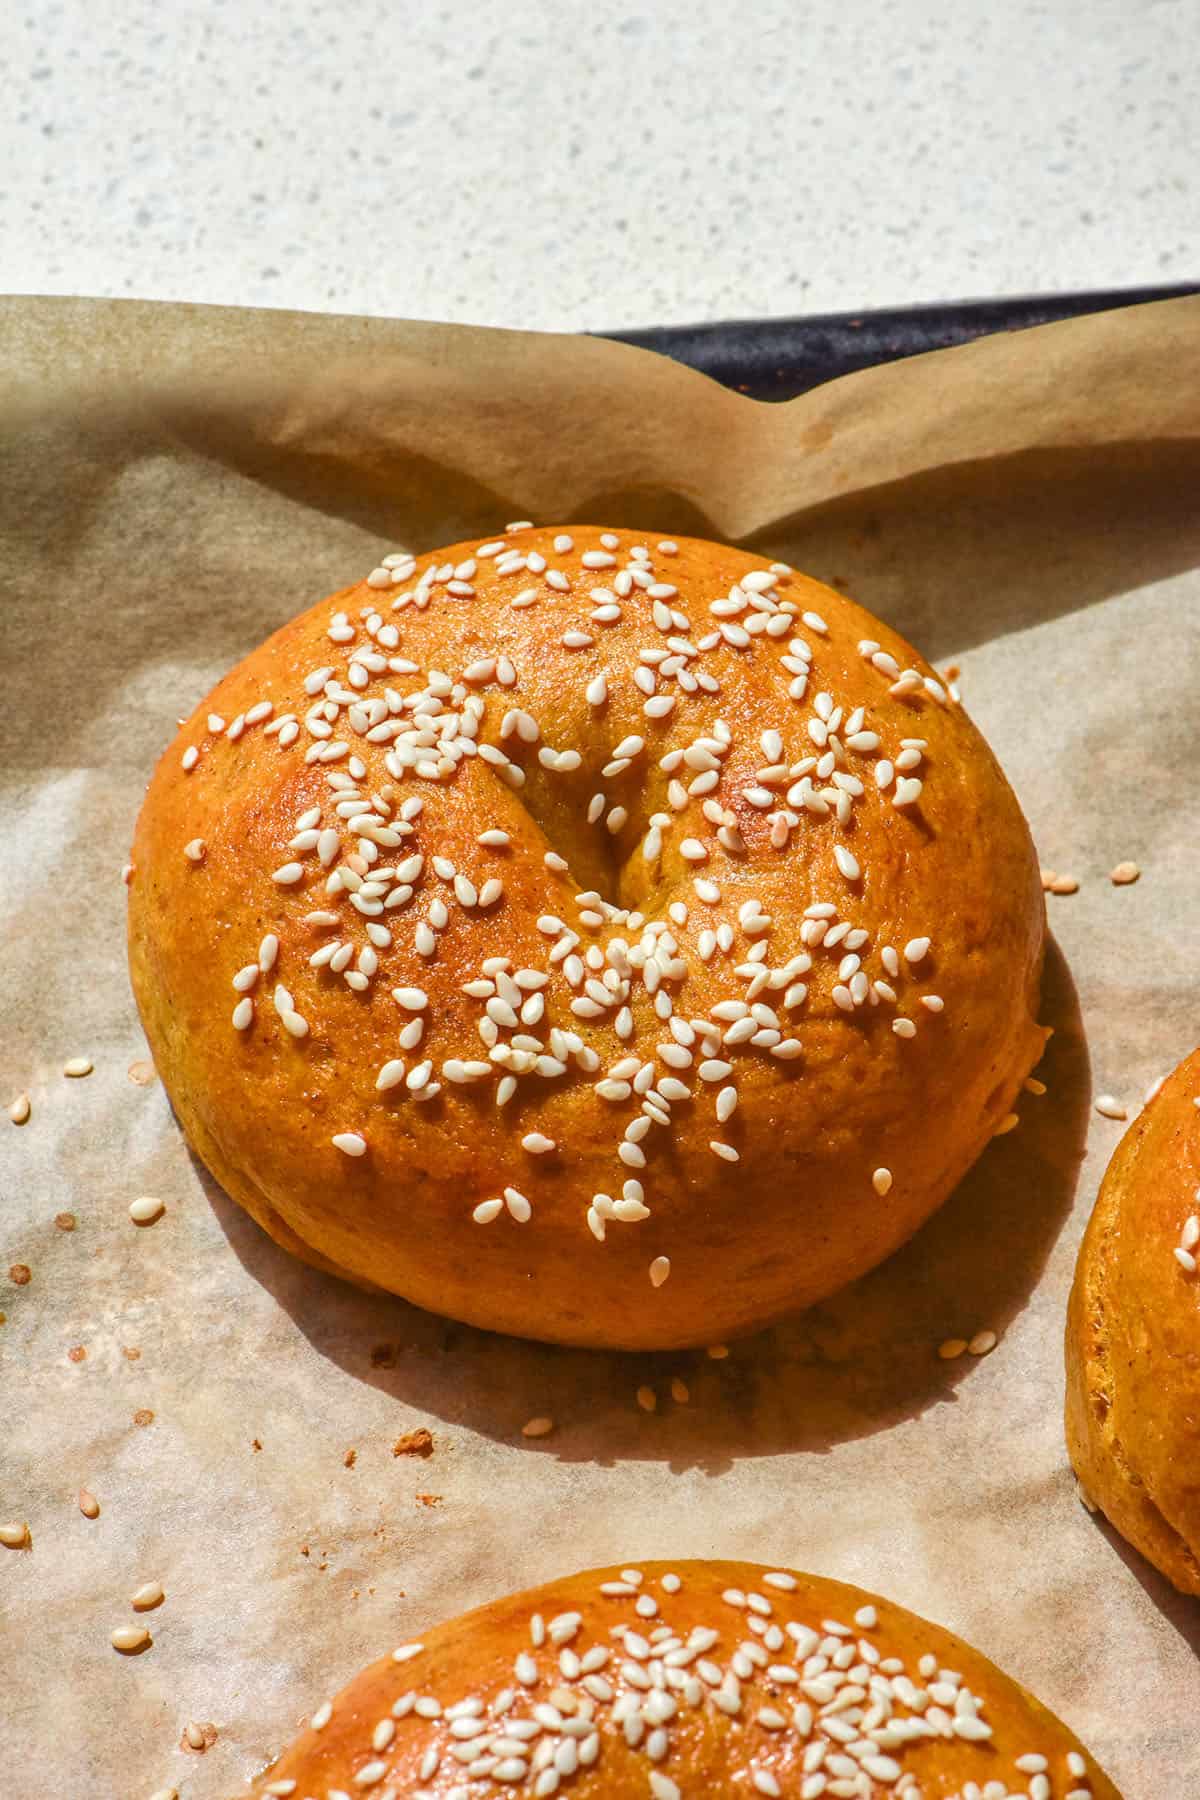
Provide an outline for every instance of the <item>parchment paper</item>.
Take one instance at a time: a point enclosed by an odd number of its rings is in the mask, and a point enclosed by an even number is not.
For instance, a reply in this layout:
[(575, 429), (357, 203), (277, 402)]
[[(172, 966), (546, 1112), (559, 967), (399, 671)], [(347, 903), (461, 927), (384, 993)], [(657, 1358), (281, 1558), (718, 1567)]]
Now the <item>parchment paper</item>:
[[(0, 302), (0, 576), (3, 628), (3, 1095), (28, 1090), (33, 1117), (19, 1128), (0, 1115), (0, 1518), (29, 1520), (32, 1548), (0, 1551), (0, 1735), (8, 1800), (136, 1800), (171, 1785), (187, 1800), (231, 1795), (360, 1664), (437, 1617), (590, 1562), (726, 1553), (800, 1565), (871, 1586), (965, 1634), (1074, 1724), (1132, 1800), (1200, 1793), (1198, 1614), (1078, 1505), (1061, 1440), (1061, 1330), (1074, 1252), (1103, 1167), (1123, 1128), (1091, 1110), (1101, 1090), (1136, 1108), (1146, 1086), (1200, 1038), (1197, 908), (1200, 740), (1200, 301), (1184, 300), (1003, 338), (852, 377), (779, 409), (757, 405), (643, 353), (594, 341), (363, 320), (112, 302)], [(320, 1276), (276, 1249), (191, 1160), (161, 1089), (126, 1074), (145, 1052), (125, 976), (121, 866), (151, 762), (209, 684), (284, 619), (402, 545), (422, 549), (520, 517), (698, 532), (750, 543), (847, 587), (941, 662), (960, 662), (963, 695), (1019, 790), (1045, 863), (1080, 880), (1076, 896), (1050, 899), (1046, 1084), (941, 1214), (893, 1263), (812, 1314), (714, 1359), (574, 1353), (491, 1338)], [(123, 1659), (108, 1641), (146, 1580), (165, 1585), (146, 1654)], [(938, 1342), (991, 1326), (1002, 1338), (990, 1357), (939, 1362)], [(139, 1230), (126, 1209), (143, 1192), (165, 1198), (165, 1217)], [(392, 1453), (417, 1426), (433, 1433), (430, 1457)], [(179, 1747), (187, 1721), (216, 1727), (206, 1751)], [(1116, 889), (1106, 872), (1126, 858), (1142, 865), (1140, 883)], [(530, 1443), (519, 1428), (534, 1413), (554, 1416), (554, 1435)], [(74, 1055), (95, 1059), (87, 1080), (61, 1074)], [(81, 1484), (101, 1501), (91, 1522), (76, 1505)], [(643, 1382), (660, 1396), (654, 1416), (636, 1405)]]

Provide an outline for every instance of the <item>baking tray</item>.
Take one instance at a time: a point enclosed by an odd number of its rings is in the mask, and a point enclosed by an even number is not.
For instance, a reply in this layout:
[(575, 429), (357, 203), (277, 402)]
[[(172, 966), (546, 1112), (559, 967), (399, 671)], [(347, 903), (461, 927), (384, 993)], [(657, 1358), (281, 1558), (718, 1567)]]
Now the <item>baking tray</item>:
[(595, 334), (662, 353), (754, 398), (769, 401), (786, 401), (841, 375), (924, 352), (961, 344), (994, 332), (1016, 330), (1111, 309), (1198, 293), (1200, 282), (1172, 285), (958, 301), (881, 310), (766, 319), (752, 319), (599, 333)]

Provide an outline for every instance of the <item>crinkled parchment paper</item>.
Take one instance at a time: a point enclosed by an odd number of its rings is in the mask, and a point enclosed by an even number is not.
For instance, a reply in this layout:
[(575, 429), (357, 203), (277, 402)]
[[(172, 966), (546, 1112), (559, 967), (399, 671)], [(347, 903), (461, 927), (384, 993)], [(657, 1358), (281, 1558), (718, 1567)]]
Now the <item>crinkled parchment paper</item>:
[[(802, 1565), (875, 1588), (967, 1635), (1077, 1727), (1132, 1800), (1170, 1800), (1200, 1793), (1199, 1616), (1079, 1506), (1061, 1445), (1061, 1335), (1074, 1252), (1104, 1164), (1123, 1128), (1091, 1109), (1102, 1090), (1130, 1106), (1200, 1038), (1200, 785), (1200, 301), (1181, 301), (1006, 337), (852, 377), (777, 409), (755, 404), (646, 354), (596, 341), (339, 318), (107, 302), (0, 302), (0, 588), (3, 628), (3, 1093), (30, 1092), (30, 1122), (0, 1121), (0, 1518), (29, 1520), (31, 1547), (0, 1550), (0, 1732), (6, 1800), (138, 1800), (170, 1784), (187, 1800), (227, 1797), (365, 1660), (435, 1618), (585, 1563), (720, 1553)], [(1079, 879), (1076, 895), (1050, 899), (1046, 1083), (935, 1221), (892, 1263), (807, 1317), (710, 1358), (586, 1354), (500, 1340), (356, 1291), (290, 1260), (224, 1197), (190, 1158), (162, 1090), (127, 1073), (146, 1054), (125, 977), (123, 860), (152, 761), (208, 685), (287, 617), (402, 546), (424, 549), (523, 516), (719, 535), (758, 547), (844, 586), (961, 674), (963, 696), (1016, 783), (1045, 863)], [(123, 1659), (109, 1645), (137, 1586), (165, 1585), (146, 1654)], [(989, 1326), (1001, 1335), (991, 1356), (939, 1362), (938, 1341)], [(165, 1198), (164, 1218), (139, 1230), (126, 1208), (145, 1192)], [(188, 1721), (216, 1727), (209, 1749), (180, 1748)], [(432, 1455), (393, 1454), (403, 1435), (424, 1426)], [(521, 1439), (532, 1414), (558, 1421), (549, 1439)], [(1131, 858), (1141, 881), (1114, 888), (1107, 871)], [(95, 1060), (83, 1081), (61, 1073), (76, 1054)], [(79, 1487), (97, 1494), (100, 1517), (81, 1516)], [(657, 1413), (638, 1409), (638, 1384), (656, 1388)]]

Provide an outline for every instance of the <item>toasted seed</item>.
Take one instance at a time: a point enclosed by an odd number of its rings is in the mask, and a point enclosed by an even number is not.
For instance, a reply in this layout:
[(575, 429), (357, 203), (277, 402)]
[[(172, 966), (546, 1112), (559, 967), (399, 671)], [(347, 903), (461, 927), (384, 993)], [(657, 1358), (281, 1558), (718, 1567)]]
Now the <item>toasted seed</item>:
[(527, 1421), (522, 1428), (522, 1436), (531, 1439), (543, 1438), (551, 1434), (554, 1429), (555, 1423), (550, 1416), (535, 1416)]
[(950, 1338), (940, 1344), (937, 1353), (940, 1359), (948, 1361), (958, 1359), (967, 1349), (967, 1341), (960, 1338)]
[(8, 1108), (8, 1112), (10, 1119), (14, 1125), (24, 1125), (28, 1120), (31, 1113), (31, 1102), (28, 1093), (22, 1092), (13, 1099)]
[(71, 1078), (81, 1078), (87, 1076), (93, 1071), (94, 1065), (90, 1058), (83, 1056), (79, 1056), (69, 1059), (63, 1066), (64, 1075)]
[(137, 1610), (149, 1610), (160, 1606), (165, 1598), (165, 1593), (160, 1583), (152, 1581), (142, 1585), (131, 1597), (130, 1604)]
[(152, 1196), (140, 1196), (130, 1203), (128, 1210), (130, 1218), (137, 1224), (142, 1225), (150, 1224), (158, 1219), (165, 1209), (165, 1203), (159, 1198)]
[(1110, 872), (1110, 881), (1116, 886), (1128, 885), (1136, 882), (1140, 877), (1141, 871), (1138, 865), (1130, 861), (1118, 863)]
[(88, 1519), (96, 1519), (100, 1514), (101, 1509), (97, 1499), (91, 1491), (85, 1488), (80, 1488), (78, 1496), (79, 1511)]
[(25, 1547), (29, 1541), (29, 1529), (27, 1523), (23, 1521), (19, 1521), (0, 1525), (0, 1544), (10, 1548), (18, 1548)]
[(998, 1339), (996, 1332), (990, 1329), (985, 1329), (976, 1333), (969, 1341), (967, 1347), (969, 1353), (974, 1356), (981, 1356), (987, 1354), (996, 1346)]
[(1078, 891), (1080, 885), (1077, 879), (1069, 875), (1064, 874), (1056, 876), (1049, 886), (1049, 890), (1052, 894), (1062, 896), (1074, 894)]
[(113, 1631), (110, 1640), (114, 1649), (123, 1653), (135, 1652), (149, 1646), (153, 1641), (150, 1632), (143, 1627), (123, 1626)]

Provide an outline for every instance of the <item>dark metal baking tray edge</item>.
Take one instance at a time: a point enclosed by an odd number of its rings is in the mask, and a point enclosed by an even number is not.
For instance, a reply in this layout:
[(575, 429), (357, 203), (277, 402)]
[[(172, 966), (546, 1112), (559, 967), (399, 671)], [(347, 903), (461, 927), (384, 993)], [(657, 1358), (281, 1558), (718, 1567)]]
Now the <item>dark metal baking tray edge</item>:
[(595, 334), (662, 353), (754, 398), (773, 402), (790, 399), (840, 375), (927, 351), (954, 346), (991, 333), (1015, 330), (1121, 307), (1196, 294), (1200, 284), (1177, 285), (939, 303), (884, 310), (648, 328)]

